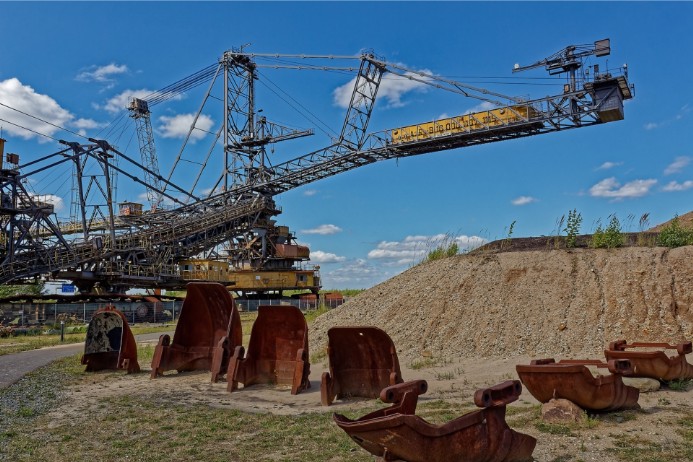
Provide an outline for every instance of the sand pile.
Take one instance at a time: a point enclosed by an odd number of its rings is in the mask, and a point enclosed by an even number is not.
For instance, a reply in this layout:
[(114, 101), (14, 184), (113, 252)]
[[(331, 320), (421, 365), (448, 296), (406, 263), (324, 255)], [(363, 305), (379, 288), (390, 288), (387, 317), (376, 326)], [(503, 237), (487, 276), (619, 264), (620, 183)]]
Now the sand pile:
[(373, 325), (382, 328), (392, 337), (401, 358), (410, 361), (423, 356), (444, 359), (467, 357), (507, 358), (520, 355), (535, 357), (558, 357), (601, 356), (601, 350), (612, 340), (679, 342), (693, 337), (693, 246), (672, 249), (655, 247), (630, 247), (615, 249), (532, 250), (519, 252), (490, 251), (452, 257), (419, 265), (353, 298), (342, 306), (318, 318), (311, 328), (311, 352), (326, 347), (326, 331), (332, 326)]

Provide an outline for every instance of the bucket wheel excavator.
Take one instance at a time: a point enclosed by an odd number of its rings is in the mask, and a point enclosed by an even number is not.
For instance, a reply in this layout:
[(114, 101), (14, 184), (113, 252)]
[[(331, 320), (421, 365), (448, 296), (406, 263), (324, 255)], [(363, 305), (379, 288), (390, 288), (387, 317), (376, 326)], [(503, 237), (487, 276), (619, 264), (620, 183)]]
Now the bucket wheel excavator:
[[(308, 259), (308, 249), (297, 244), (287, 228), (277, 225), (275, 218), (281, 212), (273, 197), (289, 190), (375, 162), (591, 126), (624, 119), (624, 101), (633, 97), (633, 86), (628, 82), (627, 67), (600, 72), (597, 65), (584, 67), (585, 58), (608, 56), (611, 44), (607, 38), (588, 45), (570, 46), (530, 66), (515, 66), (514, 72), (538, 68), (567, 77), (561, 94), (534, 99), (512, 97), (392, 63), (367, 52), (355, 57), (331, 56), (259, 54), (236, 50), (226, 51), (217, 63), (131, 104), (132, 114), (139, 126), (142, 161), (136, 161), (105, 140), (89, 139), (89, 143), (63, 142), (62, 150), (20, 166), (16, 156), (0, 167), (0, 284), (46, 275), (73, 280), (83, 292), (99, 287), (109, 291), (119, 291), (130, 287), (179, 288), (191, 280), (217, 280), (238, 288), (251, 283), (238, 277), (245, 272), (256, 286), (247, 289), (260, 292), (302, 287), (317, 292), (321, 284), (316, 270), (301, 271), (295, 265)], [(296, 130), (270, 121), (257, 107), (256, 85), (263, 80), (262, 67), (300, 69), (340, 69), (344, 67), (305, 64), (318, 60), (334, 62), (339, 59), (357, 59), (356, 75), (341, 130), (326, 146), (279, 162), (273, 152), (287, 141), (312, 135), (314, 130)], [(148, 111), (156, 104), (204, 83), (210, 83), (204, 101), (215, 98), (211, 90), (222, 86), (223, 124), (211, 134), (215, 141), (202, 162), (205, 166), (213, 152), (221, 152), (222, 168), (212, 192), (204, 196), (196, 192), (201, 173), (194, 177), (193, 188), (175, 185), (172, 175), (181, 160), (202, 108), (198, 112), (168, 177), (159, 174)], [(384, 77), (410, 81), (491, 103), (493, 109), (372, 132), (367, 131)], [(71, 224), (58, 222), (50, 205), (39, 201), (23, 187), (31, 176), (65, 163), (73, 163), (79, 214)], [(144, 212), (138, 204), (124, 203), (117, 212), (111, 183), (115, 173), (147, 188), (151, 209)], [(101, 181), (85, 174), (87, 164), (98, 166)], [(99, 192), (98, 206), (90, 204), (90, 198)]]

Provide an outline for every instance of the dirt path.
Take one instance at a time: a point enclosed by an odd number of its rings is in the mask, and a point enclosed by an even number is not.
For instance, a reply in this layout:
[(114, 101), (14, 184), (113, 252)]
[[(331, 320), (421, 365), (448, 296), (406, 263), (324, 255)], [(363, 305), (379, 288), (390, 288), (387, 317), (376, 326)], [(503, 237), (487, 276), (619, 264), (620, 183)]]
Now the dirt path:
[[(84, 343), (75, 343), (73, 344), (62, 345), (0, 356), (0, 389), (7, 387), (18, 381), (22, 377), (28, 373), (57, 359), (73, 355), (83, 351), (84, 347)], [(148, 343), (157, 341), (161, 333), (149, 333), (135, 336), (138, 343)], [(172, 331), (168, 333), (172, 336)]]

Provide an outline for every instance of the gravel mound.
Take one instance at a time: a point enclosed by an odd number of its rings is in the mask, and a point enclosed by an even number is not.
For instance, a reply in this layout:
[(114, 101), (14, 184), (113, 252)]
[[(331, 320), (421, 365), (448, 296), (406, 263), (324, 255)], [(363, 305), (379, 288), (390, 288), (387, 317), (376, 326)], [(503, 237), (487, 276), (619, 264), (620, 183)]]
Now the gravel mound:
[(603, 357), (601, 350), (612, 340), (678, 342), (693, 338), (693, 245), (674, 249), (655, 247), (631, 247), (612, 249), (533, 250), (517, 252), (488, 251), (452, 257), (419, 265), (356, 296), (340, 307), (318, 318), (310, 328), (312, 351), (326, 348), (328, 329), (333, 326), (370, 325), (382, 328), (392, 337), (401, 359), (412, 361), (425, 356), (447, 361), (463, 357), (508, 358), (521, 355), (536, 357)]

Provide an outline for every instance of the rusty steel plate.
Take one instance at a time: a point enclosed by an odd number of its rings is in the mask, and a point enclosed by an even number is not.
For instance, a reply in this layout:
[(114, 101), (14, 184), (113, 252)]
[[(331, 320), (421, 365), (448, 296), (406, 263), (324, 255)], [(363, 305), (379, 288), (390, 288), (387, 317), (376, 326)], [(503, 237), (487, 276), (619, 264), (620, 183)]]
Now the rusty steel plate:
[(124, 314), (112, 306), (107, 306), (96, 311), (89, 324), (86, 337), (84, 354), (81, 359), (81, 364), (87, 365), (85, 371), (89, 372), (110, 369), (110, 370), (125, 369), (129, 373), (135, 373), (141, 371), (138, 363), (136, 342)]
[(303, 313), (295, 306), (259, 306), (258, 315), (252, 327), (247, 354), (243, 346), (237, 346), (229, 362), (227, 373), (227, 391), (232, 392), (238, 388), (238, 384), (242, 383), (244, 387), (259, 383), (291, 386), (291, 393), (296, 394), (305, 389), (310, 388), (309, 376), (310, 370), (308, 340), (308, 327)]
[(215, 361), (219, 363), (217, 371), (225, 369), (234, 347), (242, 343), (242, 334), (240, 320), (234, 301), (227, 289), (222, 284), (194, 282), (186, 285), (187, 292), (173, 338), (168, 335), (161, 335), (153, 356), (151, 378), (155, 378), (170, 370), (184, 371), (201, 370), (211, 370)]
[[(556, 362), (552, 359), (532, 360), (530, 365), (517, 365), (516, 370), (523, 384), (527, 389), (538, 401), (545, 403), (553, 399), (566, 399), (586, 410), (593, 412), (599, 412), (638, 407), (639, 389), (623, 384), (622, 375), (632, 373), (632, 366), (626, 361), (612, 361), (605, 363), (598, 360), (565, 360)], [(599, 368), (607, 368), (612, 374), (595, 377), (586, 366), (595, 366)]]
[(329, 372), (324, 372), (321, 379), (321, 405), (328, 406), (333, 402), (335, 398), (340, 399), (351, 397), (377, 398), (383, 388), (403, 382), (396, 349), (393, 342), (386, 332), (376, 327), (334, 327), (328, 330), (328, 346)]
[[(665, 381), (688, 379), (693, 379), (693, 366), (686, 360), (686, 354), (693, 352), (693, 347), (691, 341), (684, 342), (679, 344), (636, 342), (628, 344), (625, 340), (610, 343), (604, 353), (607, 360), (616, 359), (622, 359), (629, 360), (633, 366), (633, 377), (647, 377)], [(667, 355), (666, 350), (675, 350), (677, 354), (673, 356)]]
[(442, 425), (432, 425), (414, 414), (418, 396), (426, 391), (426, 381), (415, 381), (396, 385), (382, 390), (381, 398), (396, 400), (393, 406), (370, 413), (356, 420), (349, 419), (339, 414), (332, 415), (335, 423), (341, 428), (360, 446), (383, 461), (432, 462), (519, 462), (531, 460), (536, 441), (533, 437), (511, 430), (505, 421), (506, 404), (517, 399), (522, 388), (519, 381), (508, 381), (486, 390), (477, 390), (477, 396), (488, 396), (481, 401), (488, 407), (471, 412)]

